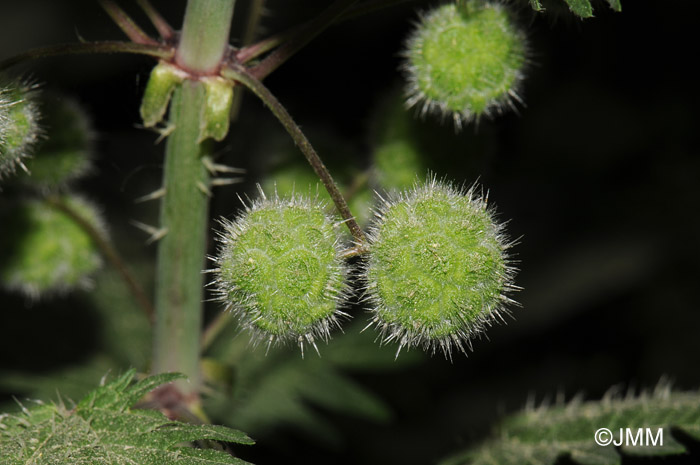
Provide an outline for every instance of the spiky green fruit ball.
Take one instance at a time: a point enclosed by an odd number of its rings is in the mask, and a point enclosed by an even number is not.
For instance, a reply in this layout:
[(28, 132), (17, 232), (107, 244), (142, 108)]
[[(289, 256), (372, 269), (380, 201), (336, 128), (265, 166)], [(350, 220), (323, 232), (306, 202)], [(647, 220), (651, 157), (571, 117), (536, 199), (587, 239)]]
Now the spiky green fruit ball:
[(514, 272), (507, 255), (508, 244), (504, 236), (502, 225), (496, 222), (485, 201), (476, 195), (473, 188), (465, 192), (433, 179), (393, 199), (386, 199), (377, 214), (376, 220), (369, 234), (370, 250), (363, 272), (367, 295), (373, 315), (373, 323), (380, 331), (383, 342), (396, 341), (399, 345), (397, 353), (404, 347), (420, 346), (432, 352), (439, 349), (449, 357), (454, 347), (464, 352), (471, 338), (478, 335), (505, 310), (503, 305), (511, 300), (506, 295), (513, 289), (512, 278)]
[(222, 302), (239, 316), (241, 324), (252, 331), (254, 342), (266, 341), (268, 345), (288, 341), (298, 343), (303, 351), (305, 343), (316, 348), (316, 339), (328, 340), (331, 328), (338, 325), (338, 318), (345, 315), (340, 309), (348, 297), (346, 273), (339, 236), (339, 224), (329, 215), (325, 204), (302, 196), (263, 198), (256, 201), (235, 221), (222, 221), (224, 229), (219, 236), (221, 247), (215, 260), (216, 288)]
[(17, 167), (23, 167), (23, 159), (30, 156), (33, 146), (38, 140), (41, 134), (39, 123), (39, 113), (36, 101), (36, 86), (26, 82), (14, 82), (9, 84), (0, 82), (0, 180), (6, 176), (15, 172)]
[(46, 98), (42, 105), (43, 123), (45, 130), (45, 137), (37, 146), (35, 155), (25, 162), (28, 172), (18, 178), (22, 183), (39, 189), (44, 192), (60, 190), (89, 173), (93, 168), (91, 151), (92, 141), (92, 131), (90, 121), (84, 109), (75, 100), (54, 96), (50, 99)]
[(404, 54), (406, 59), (404, 66), (408, 81), (407, 92), (409, 106), (422, 104), (421, 113), (437, 111), (445, 115), (451, 115), (457, 127), (482, 115), (490, 116), (501, 111), (514, 100), (519, 100), (517, 92), (523, 77), (523, 67), (526, 62), (527, 49), (525, 37), (513, 22), (509, 13), (501, 3), (479, 0), (464, 0), (459, 2), (442, 5), (427, 13), (408, 40)]
[[(19, 202), (0, 214), (0, 222), (3, 226), (0, 238), (0, 283), (8, 289), (18, 291), (34, 299), (51, 294), (61, 294), (76, 288), (84, 288), (90, 285), (89, 275), (100, 267), (102, 261), (98, 250), (89, 234), (69, 214), (42, 200), (32, 199)], [(73, 196), (65, 196), (60, 201), (98, 230), (105, 230), (97, 209), (81, 198)]]

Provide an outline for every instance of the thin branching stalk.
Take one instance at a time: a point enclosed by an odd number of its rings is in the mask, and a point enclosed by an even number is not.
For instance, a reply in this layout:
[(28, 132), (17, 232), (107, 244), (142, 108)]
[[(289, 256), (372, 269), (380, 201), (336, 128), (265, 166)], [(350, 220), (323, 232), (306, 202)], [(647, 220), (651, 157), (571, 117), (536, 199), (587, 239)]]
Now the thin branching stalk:
[(248, 46), (242, 48), (236, 52), (236, 58), (241, 63), (246, 63), (276, 48), (288, 38), (299, 31), (304, 26), (297, 26), (289, 30), (274, 35)]
[(308, 23), (295, 34), (289, 38), (278, 48), (257, 65), (251, 68), (250, 73), (259, 80), (261, 80), (279, 67), (313, 39), (330, 26), (349, 8), (359, 0), (338, 0), (319, 15)]
[[(242, 47), (235, 55), (240, 63), (246, 63), (265, 54), (279, 46), (292, 37), (300, 33), (301, 30), (309, 26), (310, 22), (295, 26), (283, 32), (277, 33), (258, 42)], [(404, 3), (413, 2), (418, 0), (370, 0), (349, 8), (338, 17), (335, 22), (336, 24), (347, 20), (354, 19), (373, 12), (391, 7), (397, 6)]]
[(159, 43), (150, 37), (133, 21), (131, 17), (114, 2), (110, 0), (100, 0), (100, 4), (103, 8), (117, 25), (124, 33), (130, 39), (135, 43), (150, 45), (156, 45)]
[(288, 132), (324, 185), (331, 197), (336, 207), (356, 241), (361, 245), (366, 244), (366, 236), (350, 211), (346, 201), (325, 165), (305, 135), (285, 108), (269, 90), (257, 79), (241, 66), (222, 69), (222, 75), (230, 79), (241, 83), (249, 89), (264, 102)]
[(150, 322), (153, 323), (155, 311), (150, 299), (132, 274), (114, 246), (106, 236), (94, 226), (78, 212), (58, 196), (50, 196), (46, 198), (48, 204), (59, 210), (67, 215), (87, 233), (106, 259), (118, 272)]
[(0, 62), (0, 71), (22, 63), (28, 61), (41, 58), (67, 55), (88, 54), (98, 54), (121, 53), (144, 55), (169, 61), (174, 55), (174, 49), (163, 45), (151, 45), (117, 41), (103, 41), (97, 42), (60, 44), (32, 49), (21, 53), (6, 59)]
[(162, 39), (169, 41), (174, 37), (175, 33), (174, 29), (170, 25), (152, 5), (149, 0), (137, 0), (137, 3), (148, 17), (154, 27), (155, 27)]

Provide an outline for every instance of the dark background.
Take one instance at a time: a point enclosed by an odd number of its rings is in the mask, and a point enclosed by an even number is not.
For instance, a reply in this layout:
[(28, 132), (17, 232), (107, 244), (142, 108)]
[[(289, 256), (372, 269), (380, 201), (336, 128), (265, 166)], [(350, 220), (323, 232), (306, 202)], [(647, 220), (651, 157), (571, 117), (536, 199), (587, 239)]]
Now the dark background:
[[(515, 282), (524, 289), (513, 297), (521, 303), (508, 324), (490, 328), (487, 339), (475, 341), (474, 352), (447, 362), (439, 354), (399, 371), (351, 375), (387, 402), (394, 414), (391, 422), (379, 424), (318, 410), (342, 432), (342, 441), (327, 445), (284, 425), (256, 437), (258, 445), (241, 453), (247, 460), (262, 464), (291, 460), (308, 463), (432, 463), (487, 435), (499, 418), (522, 407), (529, 397), (539, 402), (562, 395), (568, 398), (582, 392), (586, 399), (598, 399), (612, 386), (635, 389), (653, 386), (664, 376), (679, 390), (697, 389), (700, 384), (700, 316), (697, 303), (700, 173), (697, 141), (697, 75), (692, 69), (697, 56), (697, 2), (625, 1), (620, 14), (599, 3), (595, 18), (583, 22), (568, 15), (535, 15), (525, 7), (515, 9), (530, 38), (532, 61), (522, 92), (527, 105), (520, 112), (468, 127), (460, 134), (479, 150), (456, 153), (442, 176), (469, 183), (477, 179), (488, 191), (512, 238), (521, 238), (513, 251), (520, 271)], [(162, 146), (153, 146), (154, 134), (138, 128), (138, 104), (152, 61), (130, 56), (85, 56), (44, 59), (20, 68), (51, 89), (60, 90), (77, 98), (92, 114), (96, 131), (97, 172), (79, 186), (103, 207), (122, 249), (135, 256), (153, 257), (154, 247), (143, 246), (144, 236), (127, 224), (130, 218), (155, 222), (157, 205), (132, 205), (132, 200), (159, 185)], [(418, 9), (430, 3), (418, 1), (335, 27), (265, 81), (305, 129), (334, 134), (360, 154), (354, 164), (367, 165), (371, 151), (368, 126), (377, 101), (400, 81), (398, 52)], [(82, 361), (99, 342), (92, 328), (94, 316), (70, 298), (59, 303), (27, 303), (13, 295), (0, 294), (0, 368), (42, 373)], [(0, 58), (39, 45), (66, 41), (116, 39), (121, 35), (95, 2), (6, 1), (0, 8)], [(262, 133), (282, 137), (282, 130), (250, 94), (245, 99), (241, 120), (221, 148), (223, 162), (249, 168), (249, 180), (237, 189), (253, 193), (257, 166), (252, 161)], [(311, 16), (327, 1), (270, 1), (270, 14), (262, 23), (272, 33)], [(231, 216), (239, 207), (232, 188), (220, 190), (212, 205), (212, 217)], [(185, 1), (153, 1), (178, 26)], [(142, 19), (133, 3), (123, 2), (128, 10)], [(356, 319), (365, 319), (362, 309), (353, 310)]]

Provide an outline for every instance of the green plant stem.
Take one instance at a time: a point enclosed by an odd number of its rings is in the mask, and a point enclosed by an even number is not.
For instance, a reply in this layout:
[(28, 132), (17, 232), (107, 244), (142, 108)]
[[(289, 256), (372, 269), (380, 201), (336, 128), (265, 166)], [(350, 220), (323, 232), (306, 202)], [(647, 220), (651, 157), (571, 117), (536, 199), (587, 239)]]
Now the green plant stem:
[(96, 228), (78, 212), (62, 199), (58, 196), (53, 195), (46, 198), (47, 203), (67, 215), (87, 233), (106, 259), (118, 272), (130, 290), (137, 302), (141, 307), (150, 322), (153, 323), (153, 320), (155, 311), (149, 298), (134, 276), (133, 276), (114, 246), (104, 234)]
[[(195, 80), (186, 80), (175, 90), (170, 106), (170, 124), (174, 129), (168, 138), (165, 158), (163, 187), (166, 193), (161, 205), (161, 231), (166, 233), (158, 244), (156, 288), (156, 319), (154, 335), (153, 372), (183, 372), (189, 379), (189, 383), (179, 383), (179, 389), (195, 403), (200, 386), (200, 335), (202, 323), (204, 277), (202, 273), (206, 252), (210, 180), (210, 176), (203, 159), (209, 156), (206, 143), (199, 142), (202, 125), (201, 119), (206, 99), (205, 85)], [(176, 56), (179, 65), (196, 75), (204, 75), (219, 69), (220, 62), (228, 46), (228, 39), (235, 0), (189, 0)]]
[(205, 98), (204, 86), (198, 82), (186, 81), (174, 91), (170, 112), (170, 123), (175, 129), (167, 140), (163, 184), (166, 194), (161, 205), (161, 228), (167, 232), (158, 244), (156, 288), (156, 320), (154, 336), (153, 373), (176, 371), (184, 373), (190, 380), (189, 384), (182, 384), (180, 388), (191, 394), (199, 388), (199, 342), (202, 318), (203, 274), (208, 216), (208, 197), (204, 191), (209, 188), (210, 178), (202, 160), (205, 155), (204, 145), (197, 143), (200, 129), (200, 111)]
[(308, 23), (292, 36), (278, 48), (257, 65), (250, 69), (250, 74), (260, 80), (261, 80), (280, 66), (307, 44), (336, 21), (342, 14), (359, 0), (337, 0), (324, 11)]
[(350, 211), (346, 201), (325, 165), (305, 135), (284, 107), (270, 91), (257, 79), (241, 66), (222, 69), (222, 75), (227, 78), (241, 83), (253, 92), (272, 112), (285, 128), (304, 155), (309, 163), (321, 180), (332, 199), (336, 207), (356, 241), (362, 248), (366, 243), (366, 236)]
[(189, 71), (199, 74), (213, 74), (217, 72), (229, 42), (229, 36), (235, 0), (188, 0), (182, 32), (176, 56), (177, 64)]

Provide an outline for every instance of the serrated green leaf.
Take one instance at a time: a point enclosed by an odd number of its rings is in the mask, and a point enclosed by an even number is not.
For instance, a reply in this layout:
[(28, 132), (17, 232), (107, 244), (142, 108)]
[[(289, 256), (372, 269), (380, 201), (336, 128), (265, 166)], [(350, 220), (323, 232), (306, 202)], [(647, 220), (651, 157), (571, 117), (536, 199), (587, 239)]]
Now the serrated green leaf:
[[(593, 16), (593, 8), (590, 0), (564, 0), (567, 4), (573, 13), (582, 18), (588, 18)], [(546, 10), (544, 9), (540, 0), (528, 0), (532, 9), (539, 12)], [(621, 5), (621, 0), (606, 0), (610, 7), (615, 11), (620, 12), (622, 8)]]
[[(184, 448), (179, 450), (181, 454), (189, 459), (188, 463), (195, 465), (213, 465), (220, 464), (220, 453), (219, 451), (203, 449)], [(248, 463), (237, 458), (231, 457), (229, 462), (225, 462), (231, 464), (244, 465)]]
[(589, 0), (565, 0), (569, 7), (572, 12), (577, 15), (583, 18), (593, 17), (593, 9), (591, 4)]
[(99, 387), (86, 396), (74, 409), (70, 410), (61, 404), (39, 404), (25, 409), (19, 414), (0, 416), (0, 463), (14, 465), (56, 465), (60, 464), (91, 465), (98, 463), (108, 463), (112, 465), (160, 465), (166, 463), (170, 465), (209, 465), (244, 464), (246, 463), (220, 450), (203, 450), (181, 447), (185, 443), (197, 440), (210, 440), (249, 444), (254, 442), (243, 433), (221, 426), (186, 424), (170, 420), (160, 412), (130, 409), (131, 405), (152, 389), (163, 383), (180, 378), (180, 374), (164, 374), (151, 377), (131, 385), (135, 372), (130, 370), (112, 382)]
[(126, 389), (133, 379), (136, 373), (133, 369), (128, 371), (107, 385), (102, 385), (85, 396), (78, 404), (78, 409), (97, 408), (106, 408), (115, 403), (118, 399), (120, 394)]
[(189, 442), (197, 440), (210, 440), (252, 445), (255, 442), (242, 432), (226, 427), (218, 425), (200, 425), (178, 424), (170, 427), (160, 429), (155, 433), (160, 435), (164, 442), (169, 442), (173, 445), (184, 442)]
[(621, 1), (622, 0), (607, 0), (607, 1), (612, 9), (615, 11), (619, 12), (622, 10)]
[(564, 406), (544, 407), (526, 411), (504, 421), (500, 428), (499, 438), (487, 442), (475, 449), (466, 451), (446, 461), (442, 465), (485, 465), (489, 464), (510, 465), (552, 465), (563, 457), (568, 457), (581, 465), (620, 465), (621, 457), (614, 446), (600, 446), (595, 441), (594, 435), (599, 428), (608, 428), (618, 441), (620, 429), (630, 428), (635, 435), (639, 428), (651, 430), (654, 438), (660, 428), (663, 432), (663, 444), (630, 446), (623, 442), (621, 449), (624, 453), (637, 456), (662, 456), (685, 452), (685, 447), (672, 437), (670, 428), (678, 428), (695, 438), (700, 438), (700, 393), (672, 393), (666, 388), (659, 388), (652, 394), (647, 393), (635, 398), (608, 398), (598, 402), (574, 403)]

